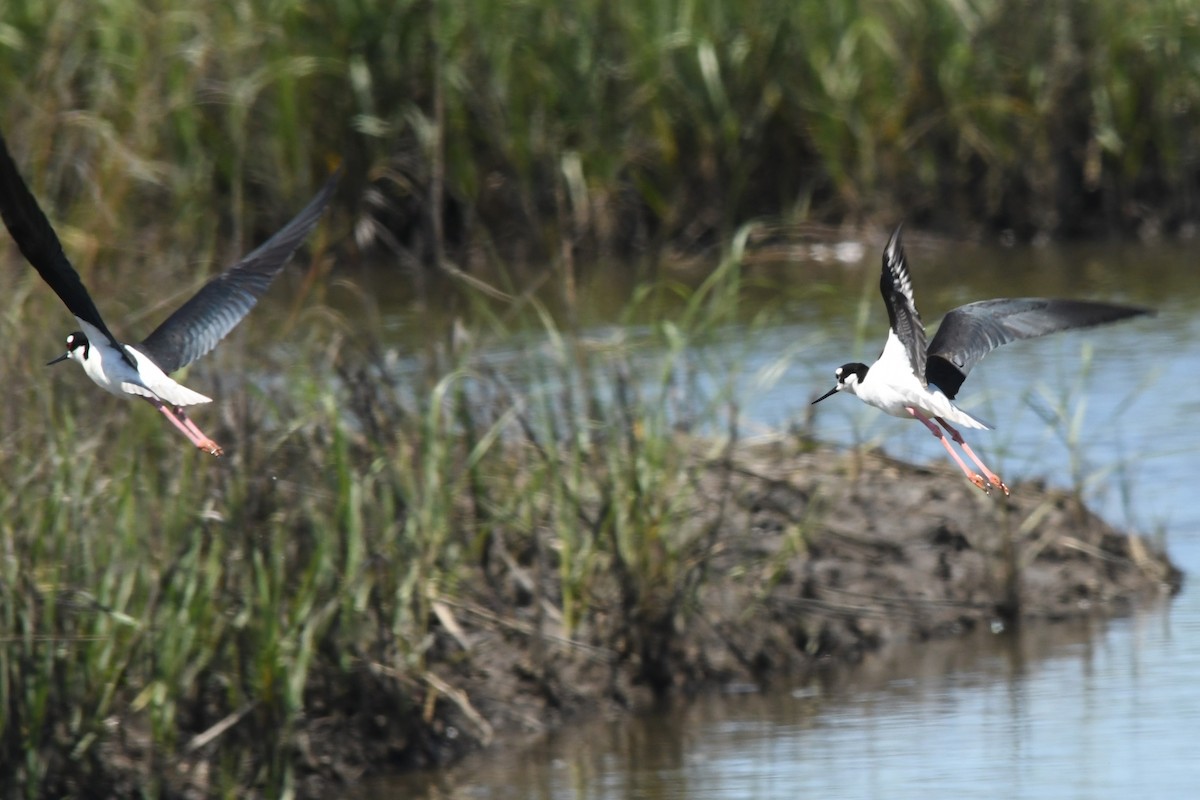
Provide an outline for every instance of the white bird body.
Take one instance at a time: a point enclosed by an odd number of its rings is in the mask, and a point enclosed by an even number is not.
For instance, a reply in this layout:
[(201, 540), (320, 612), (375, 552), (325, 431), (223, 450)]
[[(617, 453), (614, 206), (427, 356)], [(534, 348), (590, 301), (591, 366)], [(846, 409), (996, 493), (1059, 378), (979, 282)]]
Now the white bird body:
[(314, 227), (330, 201), (341, 170), (334, 174), (303, 210), (266, 241), (227, 270), (213, 278), (136, 346), (120, 342), (108, 329), (82, 281), (64, 253), (59, 238), (21, 176), (2, 136), (0, 136), (0, 215), (22, 254), (73, 314), (81, 328), (67, 336), (67, 351), (48, 364), (74, 359), (93, 382), (112, 395), (141, 397), (150, 403), (198, 448), (214, 455), (222, 455), (223, 449), (196, 426), (182, 407), (212, 402), (210, 398), (194, 391), (167, 377), (209, 352), (246, 316)]
[(101, 331), (83, 319), (76, 318), (87, 337), (86, 345), (76, 346), (68, 339), (67, 358), (78, 361), (89, 378), (105, 391), (118, 396), (131, 394), (158, 400), (176, 406), (187, 406), (212, 402), (210, 398), (188, 388), (170, 378), (149, 358), (130, 345), (122, 345), (126, 354), (136, 363), (136, 370)]
[(843, 388), (866, 403), (895, 417), (911, 419), (913, 408), (930, 417), (940, 417), (967, 428), (978, 429), (992, 429), (990, 425), (975, 418), (956, 406), (936, 385), (923, 385), (914, 374), (904, 345), (894, 332), (890, 331), (881, 356), (868, 367), (861, 381), (856, 374), (847, 374)]
[[(986, 492), (995, 487), (1007, 495), (1010, 491), (997, 474), (984, 465), (951, 423), (973, 429), (992, 429), (990, 425), (963, 411), (952, 402), (971, 369), (990, 351), (1009, 342), (1043, 336), (1054, 332), (1103, 324), (1150, 313), (1147, 309), (1096, 302), (1039, 298), (1004, 298), (974, 302), (954, 309), (945, 316), (932, 341), (927, 342), (924, 326), (916, 307), (911, 278), (901, 241), (901, 228), (897, 227), (884, 249), (880, 285), (891, 328), (881, 356), (871, 365), (853, 361), (835, 369), (836, 386), (815, 400), (814, 404), (843, 391), (890, 415), (918, 420), (940, 441), (955, 462), (975, 485)], [(984, 474), (976, 474), (955, 451), (942, 432), (942, 428)]]

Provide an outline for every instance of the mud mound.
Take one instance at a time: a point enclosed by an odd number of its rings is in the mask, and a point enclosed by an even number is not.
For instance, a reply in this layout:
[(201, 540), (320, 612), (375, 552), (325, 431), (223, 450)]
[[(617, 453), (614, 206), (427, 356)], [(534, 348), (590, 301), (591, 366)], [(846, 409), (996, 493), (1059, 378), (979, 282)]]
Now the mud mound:
[(698, 456), (691, 493), (696, 505), (684, 523), (701, 532), (668, 563), (678, 567), (670, 581), (630, 588), (615, 576), (606, 589), (595, 589), (586, 617), (568, 635), (554, 596), (555, 564), (544, 559), (541, 569), (511, 560), (460, 598), (439, 605), (425, 682), (407, 697), (413, 711), (404, 721), (383, 718), (372, 704), (330, 703), (327, 716), (314, 719), (307, 795), (317, 796), (328, 788), (327, 778), (441, 762), (501, 738), (512, 741), (581, 715), (635, 711), (661, 698), (721, 687), (752, 688), (774, 682), (803, 682), (813, 673), (862, 660), (892, 644), (956, 636), (985, 627), (999, 632), (1031, 619), (1062, 620), (1088, 615), (1114, 615), (1177, 592), (1183, 578), (1158, 545), (1115, 530), (1070, 496), (1035, 483), (1017, 483), (1010, 498), (986, 496), (953, 471), (916, 467), (874, 454), (849, 454), (780, 443), (739, 449), (713, 462)]

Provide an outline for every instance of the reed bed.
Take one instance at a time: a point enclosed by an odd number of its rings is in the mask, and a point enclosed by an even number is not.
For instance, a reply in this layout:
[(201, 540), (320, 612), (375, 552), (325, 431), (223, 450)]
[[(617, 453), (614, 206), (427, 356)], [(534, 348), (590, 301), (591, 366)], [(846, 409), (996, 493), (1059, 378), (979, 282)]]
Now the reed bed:
[[(709, 422), (714, 443), (736, 438), (731, 386), (697, 389), (694, 347), (735, 314), (741, 253), (733, 252), (695, 292), (676, 321), (644, 328), (633, 340), (591, 340), (560, 328), (534, 297), (527, 302), (540, 327), (504, 361), (480, 357), (471, 336), (431, 337), (428, 349), (413, 355), (392, 350), (354, 319), (316, 301), (275, 334), (283, 344), (278, 349), (228, 345), (195, 369), (197, 386), (224, 367), (247, 380), (218, 387), (222, 403), (204, 422), (231, 453), (221, 461), (193, 451), (147, 409), (97, 395), (74, 370), (43, 371), (41, 353), (53, 353), (59, 330), (40, 321), (64, 317), (30, 270), (21, 273), (0, 335), (4, 373), (37, 386), (6, 403), (0, 581), (0, 757), (5, 795), (129, 794), (289, 795), (298, 776), (321, 770), (304, 758), (312, 719), (320, 709), (369, 710), (417, 736), (438, 738), (426, 704), (458, 697), (437, 675), (447, 659), (437, 643), (454, 627), (451, 609), (484, 595), (499, 597), (512, 576), (535, 575), (529, 586), (545, 627), (566, 641), (587, 629), (598, 643), (619, 633), (654, 683), (659, 649), (700, 581), (716, 529), (692, 519), (697, 462), (677, 436)], [(500, 320), (475, 292), (466, 292), (472, 316), (496, 336)], [(432, 749), (417, 742), (399, 759), (416, 764)], [(0, 246), (5, 264), (17, 262), (15, 247)], [(597, 633), (598, 614), (614, 627)]]
[[(413, 743), (396, 760), (430, 757), (438, 697), (477, 719), (434, 670), (458, 603), (480, 582), (518, 594), (567, 640), (585, 629), (643, 666), (646, 685), (663, 685), (660, 656), (704, 576), (717, 529), (688, 513), (700, 482), (679, 434), (703, 427), (720, 450), (737, 440), (737, 392), (726, 381), (698, 381), (697, 345), (740, 314), (741, 258), (754, 216), (839, 221), (881, 215), (1060, 232), (1099, 218), (1067, 205), (1076, 171), (1093, 184), (1087, 200), (1127, 227), (1192, 213), (1196, 14), (1189, 3), (856, 2), (734, 3), (420, 3), (56, 4), (10, 0), (0, 30), (5, 132), (87, 281), (116, 320), (124, 284), (147, 287), (243, 247), (290, 213), (331, 157), (347, 160), (357, 242), (403, 265), (551, 262), (569, 287), (575, 251), (633, 252), (662, 247), (729, 247), (721, 266), (694, 291), (675, 286), (683, 312), (643, 328), (648, 346), (590, 341), (530, 296), (522, 300), (540, 321), (538, 354), (501, 371), (462, 336), (409, 358), (320, 301), (322, 266), (313, 272), (281, 351), (219, 352), (194, 372), (213, 381), (220, 365), (282, 378), (219, 386), (223, 408), (204, 419), (231, 456), (220, 462), (189, 451), (146, 409), (98, 396), (80, 375), (40, 372), (64, 315), (6, 243), (0, 254), (13, 273), (0, 319), (0, 369), (14, 387), (2, 412), (4, 486), (0, 524), (0, 786), (6, 795), (292, 795), (313, 764), (310, 723), (320, 709), (376, 710)], [(465, 290), (458, 301), (478, 342), (502, 338), (508, 319)], [(523, 297), (519, 274), (505, 288)]]
[[(737, 351), (708, 345), (733, 325), (748, 342), (774, 315), (742, 307), (753, 283), (744, 269), (746, 228), (708, 276), (692, 288), (671, 282), (638, 288), (619, 326), (578, 331), (533, 293), (501, 303), (470, 286), (442, 285), (460, 300), (455, 321), (423, 316), (420, 349), (402, 352), (384, 340), (373, 295), (359, 294), (355, 305), (325, 303), (311, 280), (290, 281), (297, 297), (270, 301), (187, 379), (220, 398), (198, 418), (230, 454), (219, 460), (192, 450), (148, 408), (100, 395), (75, 368), (47, 373), (41, 363), (56, 352), (62, 309), (10, 245), (0, 245), (0, 263), (15, 264), (10, 303), (0, 321), (0, 370), (34, 389), (13, 393), (4, 407), (3, 509), (0, 515), (0, 761), (5, 795), (318, 796), (359, 768), (396, 768), (437, 761), (494, 732), (469, 690), (472, 665), (488, 660), (461, 629), (470, 614), (475, 637), (518, 636), (527, 646), (520, 664), (506, 666), (539, 692), (558, 685), (564, 647), (616, 680), (668, 695), (679, 683), (685, 632), (706, 628), (698, 599), (731, 570), (748, 576), (747, 614), (794, 574), (829, 511), (824, 492), (849, 490), (855, 479), (814, 470), (807, 488), (768, 478), (772, 491), (804, 495), (803, 510), (785, 524), (779, 549), (738, 557), (727, 533), (753, 550), (760, 535), (730, 515), (746, 514), (733, 453), (740, 441)], [(1019, 548), (990, 554), (992, 570), (1013, 578), (1013, 615), (1019, 614)], [(811, 639), (797, 654), (822, 653), (822, 613), (798, 614), (785, 615)], [(1036, 528), (1062, 501), (1051, 496), (1032, 515), (1021, 511), (1019, 538), (1059, 539)], [(125, 263), (130, 276), (183, 267), (184, 256)], [(332, 256), (319, 235), (309, 256), (311, 275), (322, 275)], [(104, 306), (115, 320), (136, 295), (116, 295)], [(785, 445), (800, 454), (813, 446), (802, 430)], [(762, 369), (777, 378), (795, 352)], [(965, 506), (993, 505), (972, 493)]]
[(451, 256), (462, 265), (498, 249), (511, 259), (541, 263), (568, 246), (602, 254), (719, 246), (745, 221), (764, 216), (783, 223), (897, 220), (961, 231), (1008, 231), (1019, 238), (1157, 232), (1179, 228), (1196, 217), (1196, 131), (1200, 131), (1200, 6), (1194, 0), (1033, 3), (1025, 0), (877, 0), (769, 2), (579, 2), (565, 6), (532, 0), (306, 4), (289, 2), (56, 4), (9, 0), (0, 30), (0, 74), (9, 140), (29, 142), (44, 185), (99, 242), (127, 239), (172, 199), (189, 226), (218, 224), (236, 242), (263, 224), (252, 215), (297, 195), (316, 164), (345, 157), (360, 207), (359, 239), (405, 261)]

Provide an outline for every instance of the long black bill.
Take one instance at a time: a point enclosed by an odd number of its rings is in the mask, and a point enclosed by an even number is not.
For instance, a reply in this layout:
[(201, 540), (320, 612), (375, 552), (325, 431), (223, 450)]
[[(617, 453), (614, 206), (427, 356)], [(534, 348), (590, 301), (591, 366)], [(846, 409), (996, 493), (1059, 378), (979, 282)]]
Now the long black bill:
[(70, 357), (70, 350), (60, 356), (46, 363), (46, 366), (49, 366), (58, 363), (67, 359)]
[(819, 402), (832, 396), (838, 392), (838, 386), (835, 385), (835, 387), (820, 397), (810, 403), (815, 404)]

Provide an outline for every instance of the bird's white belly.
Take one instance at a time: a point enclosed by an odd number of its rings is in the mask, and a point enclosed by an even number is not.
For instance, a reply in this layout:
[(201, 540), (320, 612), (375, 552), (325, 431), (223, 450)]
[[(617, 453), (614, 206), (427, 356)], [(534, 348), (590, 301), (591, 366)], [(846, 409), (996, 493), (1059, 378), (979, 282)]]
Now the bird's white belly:
[(138, 381), (138, 374), (114, 349), (98, 345), (93, 342), (87, 349), (86, 357), (81, 360), (81, 364), (88, 377), (101, 388), (108, 392), (119, 396), (129, 394), (124, 385)]
[(126, 349), (138, 364), (136, 371), (114, 348), (99, 346), (94, 343), (89, 347), (87, 357), (82, 362), (85, 372), (98, 386), (115, 395), (124, 396), (135, 395), (158, 399), (177, 406), (192, 405), (211, 402), (209, 398), (183, 386), (169, 377), (151, 361), (133, 348)]
[(928, 395), (914, 376), (891, 376), (886, 380), (879, 380), (873, 367), (868, 373), (865, 381), (857, 387), (856, 393), (859, 398), (871, 405), (893, 416), (911, 418), (908, 408), (915, 408), (928, 415), (939, 415), (941, 411), (930, 408)]
[(968, 428), (985, 429), (990, 427), (955, 406), (945, 394), (935, 387), (924, 387), (910, 370), (892, 371), (888, 374), (878, 374), (874, 365), (868, 372), (865, 380), (857, 388), (856, 393), (859, 398), (890, 415), (902, 418), (912, 418), (909, 408), (915, 409), (927, 417), (942, 417), (948, 421)]

